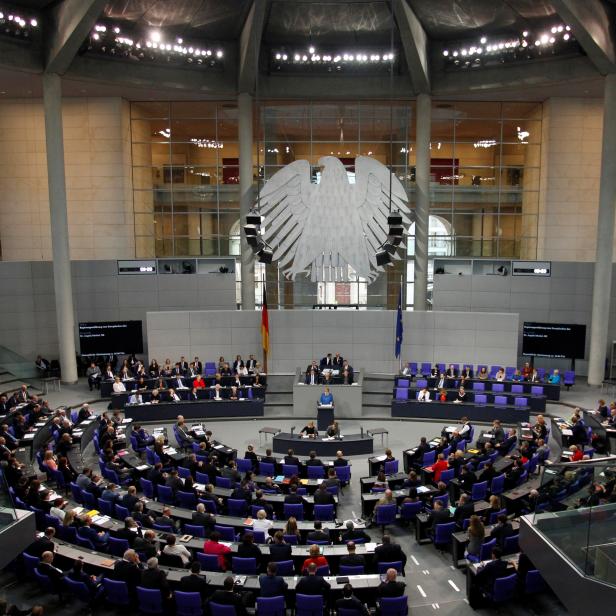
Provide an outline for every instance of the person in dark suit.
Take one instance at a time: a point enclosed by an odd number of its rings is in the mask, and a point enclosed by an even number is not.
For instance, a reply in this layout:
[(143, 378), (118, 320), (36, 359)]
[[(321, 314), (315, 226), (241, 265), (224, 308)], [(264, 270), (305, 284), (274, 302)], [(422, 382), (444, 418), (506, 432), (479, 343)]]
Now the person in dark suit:
[(314, 522), (314, 530), (307, 534), (307, 539), (311, 541), (325, 541), (330, 542), (330, 538), (329, 533), (322, 530), (322, 522), (318, 520)]
[(367, 608), (353, 593), (353, 589), (352, 584), (348, 583), (343, 586), (343, 597), (336, 601), (336, 609), (338, 610), (342, 609), (351, 610), (364, 616), (368, 616), (370, 613)]
[(115, 537), (119, 539), (125, 539), (128, 543), (131, 548), (134, 547), (135, 540), (138, 535), (141, 534), (141, 530), (135, 521), (132, 517), (126, 517), (124, 523), (124, 528), (118, 529), (115, 533)]
[(490, 539), (496, 539), (496, 545), (502, 550), (504, 550), (505, 540), (508, 537), (512, 536), (514, 532), (512, 525), (508, 520), (506, 514), (501, 514), (497, 516), (497, 523), (492, 530), (490, 534)]
[(120, 505), (126, 508), (130, 511), (132, 511), (139, 500), (135, 486), (129, 486), (126, 494), (119, 499)]
[(478, 586), (484, 590), (484, 592), (491, 592), (493, 588), (496, 578), (507, 576), (507, 564), (501, 560), (502, 552), (498, 547), (493, 547), (491, 554), (491, 559), (476, 575), (476, 582)]
[(260, 458), (262, 462), (275, 465), (277, 461), (276, 460), (273, 456), (272, 454), (272, 450), (268, 448), (267, 450), (266, 448), (266, 455)]
[(43, 535), (37, 539), (26, 548), (25, 552), (32, 556), (41, 557), (43, 553), (47, 551), (54, 552), (55, 550), (55, 546), (52, 539), (55, 537), (55, 530), (52, 526), (45, 529), (45, 530)]
[(328, 353), (326, 356), (321, 359), (320, 364), (320, 370), (326, 369), (330, 370), (334, 368), (333, 362), (333, 358), (331, 353)]
[(224, 585), (223, 590), (218, 590), (213, 593), (208, 602), (224, 605), (230, 605), (235, 607), (236, 612), (236, 616), (246, 616), (247, 612), (244, 604), (242, 595), (238, 592), (236, 592), (233, 576), (227, 576), (224, 581)]
[(285, 596), (288, 586), (283, 577), (277, 575), (277, 564), (274, 562), (269, 562), (267, 566), (267, 574), (259, 576), (260, 596), (265, 597)]
[(450, 521), (451, 515), (449, 508), (445, 508), (440, 501), (435, 501), (433, 510), (429, 517), (428, 521), (429, 525), (429, 533), (434, 534), (437, 525), (442, 523), (446, 523)]
[(264, 494), (262, 490), (257, 490), (255, 493), (255, 499), (252, 504), (261, 508), (266, 512), (266, 517), (271, 520), (274, 512), (272, 504), (267, 501), (264, 497)]
[(298, 467), (299, 469), (300, 465), (300, 460), (294, 454), (294, 453), (293, 449), (289, 449), (286, 456), (284, 458), (284, 464), (289, 465), (294, 465)]
[(244, 459), (250, 459), (252, 464), (253, 470), (257, 471), (258, 465), (258, 459), (256, 454), (254, 450), (254, 445), (250, 444), (249, 444), (246, 451), (244, 455)]
[(115, 580), (125, 582), (131, 594), (136, 594), (136, 587), (141, 583), (141, 573), (138, 554), (132, 548), (124, 552), (123, 558), (115, 562), (113, 576)]
[(390, 535), (384, 533), (382, 540), (382, 544), (376, 547), (374, 558), (376, 562), (395, 562), (402, 561), (402, 570), (404, 570), (406, 564), (407, 558), (400, 545), (392, 543)]
[(191, 565), (190, 569), (191, 573), (188, 575), (182, 577), (180, 581), (180, 590), (183, 592), (197, 592), (201, 595), (202, 603), (206, 600), (209, 590), (206, 578), (200, 574), (200, 566), (198, 561), (194, 561)]
[(272, 542), (269, 547), (271, 561), (278, 562), (292, 560), (292, 546), (284, 542), (284, 535), (282, 531), (276, 531)]
[(254, 542), (254, 536), (252, 532), (245, 532), (242, 538), (242, 540), (237, 549), (237, 556), (240, 558), (255, 558), (257, 569), (260, 568), (262, 557), (262, 553), (259, 547)]
[(412, 461), (414, 462), (416, 461), (421, 462), (425, 453), (429, 452), (431, 448), (427, 441), (427, 439), (425, 436), (420, 438), (420, 442), (412, 456)]
[(365, 566), (365, 560), (363, 556), (356, 554), (356, 544), (352, 541), (347, 542), (347, 555), (341, 557), (340, 561), (340, 565), (347, 566)]
[(147, 588), (160, 590), (163, 600), (171, 598), (171, 593), (167, 579), (167, 574), (158, 567), (158, 559), (153, 557), (148, 559), (146, 564), (147, 568), (141, 573), (141, 586)]
[(377, 592), (380, 597), (390, 598), (403, 596), (405, 591), (405, 583), (397, 581), (397, 571), (393, 568), (389, 568), (386, 573), (386, 580), (382, 582), (377, 588)]
[(334, 369), (336, 369), (340, 370), (342, 367), (344, 363), (343, 357), (339, 354), (341, 353), (336, 352), (334, 357), (332, 361)]
[(39, 573), (48, 577), (55, 591), (59, 594), (61, 594), (62, 586), (62, 581), (64, 577), (64, 572), (60, 569), (53, 565), (54, 555), (53, 551), (46, 551), (41, 554), (39, 565), (37, 567)]
[(370, 538), (364, 530), (360, 529), (355, 529), (354, 523), (350, 519), (346, 523), (346, 530), (341, 536), (341, 541), (345, 543), (362, 539), (366, 542), (370, 542)]
[(150, 481), (155, 485), (165, 485), (165, 478), (161, 468), (163, 468), (162, 463), (158, 462), (148, 471), (146, 479)]
[(196, 509), (192, 514), (191, 519), (191, 524), (203, 526), (205, 529), (206, 538), (212, 532), (216, 523), (216, 519), (214, 515), (207, 513), (204, 503), (198, 503)]
[(320, 378), (320, 371), (318, 366), (314, 360), (312, 364), (307, 367), (304, 380), (305, 384), (310, 385), (315, 385), (319, 384)]
[(575, 414), (571, 419), (571, 430), (572, 434), (569, 438), (569, 445), (586, 445), (588, 442), (588, 437), (587, 432), (585, 428), (582, 424), (578, 417)]
[(325, 483), (321, 483), (318, 489), (314, 495), (314, 505), (335, 505), (335, 500), (333, 495), (327, 491), (327, 487)]
[(133, 546), (136, 551), (144, 553), (147, 559), (154, 557), (158, 554), (159, 546), (156, 539), (156, 533), (152, 530), (146, 530), (142, 537), (140, 534), (135, 537)]
[(301, 495), (297, 494), (297, 485), (292, 484), (290, 488), (290, 493), (285, 496), (284, 501), (285, 504), (303, 504), (303, 499)]
[(317, 568), (316, 563), (310, 563), (307, 568), (307, 575), (303, 576), (298, 582), (296, 586), (296, 594), (313, 595), (322, 595), (324, 598), (324, 602), (326, 605), (331, 585), (321, 576), (316, 576)]
[(175, 523), (171, 515), (171, 509), (168, 507), (164, 507), (160, 515), (156, 517), (155, 522), (156, 524), (164, 526), (170, 526), (175, 529)]
[(333, 462), (334, 466), (346, 466), (348, 465), (348, 461), (344, 458), (343, 454), (344, 453), (340, 450), (336, 452), (336, 458)]
[(323, 466), (323, 464), (321, 460), (316, 457), (316, 452), (312, 450), (309, 454), (309, 459), (305, 462), (306, 466)]
[(463, 493), (460, 497), (454, 515), (454, 520), (461, 529), (464, 520), (468, 518), (474, 514), (474, 504), (470, 498), (468, 494)]
[(515, 445), (517, 441), (517, 431), (515, 428), (511, 428), (507, 437), (504, 441), (495, 447), (496, 451), (502, 456), (506, 455)]

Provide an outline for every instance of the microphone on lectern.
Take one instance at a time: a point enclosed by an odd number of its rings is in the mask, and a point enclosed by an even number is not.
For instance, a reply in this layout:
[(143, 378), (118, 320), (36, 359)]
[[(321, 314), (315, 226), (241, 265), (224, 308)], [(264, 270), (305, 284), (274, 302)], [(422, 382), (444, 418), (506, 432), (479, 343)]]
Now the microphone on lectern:
[(361, 437), (363, 440), (364, 436), (364, 431), (363, 427), (360, 427), (361, 433)]
[(295, 428), (296, 430), (296, 426), (292, 426), (291, 429), (291, 435), (293, 439), (294, 433)]

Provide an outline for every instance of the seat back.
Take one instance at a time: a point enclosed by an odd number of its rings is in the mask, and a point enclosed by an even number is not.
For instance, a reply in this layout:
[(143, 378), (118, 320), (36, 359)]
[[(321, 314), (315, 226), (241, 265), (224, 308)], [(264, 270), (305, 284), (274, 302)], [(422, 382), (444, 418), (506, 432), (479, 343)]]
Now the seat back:
[(234, 528), (229, 526), (225, 526), (216, 524), (214, 527), (215, 531), (219, 532), (221, 539), (225, 541), (235, 541), (235, 535)]
[(285, 616), (286, 612), (285, 600), (285, 596), (276, 596), (274, 597), (258, 597), (256, 603), (257, 612), (258, 616)]
[(504, 603), (513, 599), (514, 598), (517, 585), (517, 576), (515, 573), (505, 577), (498, 578), (495, 580), (492, 593), (491, 598), (494, 603)]
[(481, 382), (473, 382), (472, 386), (472, 390), (475, 391), (484, 391), (485, 389), (485, 383)]
[(408, 388), (410, 385), (410, 380), (406, 378), (401, 378), (397, 379), (397, 386), (401, 388)]
[(208, 605), (210, 609), (210, 616), (236, 616), (236, 608), (232, 605), (228, 605), (220, 604), (210, 601), (209, 600)]
[(474, 397), (474, 402), (477, 404), (486, 404), (487, 402), (487, 395), (483, 394), (476, 394)]
[(215, 485), (218, 487), (230, 489), (233, 487), (233, 483), (231, 478), (225, 477), (221, 477), (217, 476), (215, 479)]
[(114, 505), (112, 501), (106, 500), (99, 498), (98, 501), (98, 509), (101, 513), (110, 517), (114, 517)]
[(491, 388), (493, 392), (504, 392), (504, 384), (502, 383), (493, 383)]
[(270, 476), (274, 476), (275, 472), (275, 466), (273, 463), (269, 463), (260, 461), (259, 464), (259, 472), (261, 475)]
[(184, 524), (183, 529), (184, 527), (184, 533), (191, 535), (195, 537), (205, 538), (205, 528), (200, 525)]
[(241, 499), (231, 499), (231, 498), (227, 500), (228, 510), (229, 515), (241, 517), (246, 515), (247, 509), (247, 504), (245, 500)]
[(328, 565), (323, 565), (325, 566), (318, 567), (316, 573), (316, 575), (324, 577), (330, 575), (330, 570)]
[(422, 362), (421, 365), (421, 373), (424, 375), (429, 375), (431, 372), (431, 363), (426, 362)]
[(113, 605), (120, 606), (127, 606), (130, 604), (130, 600), (127, 583), (123, 581), (118, 581), (107, 578), (103, 578), (102, 583), (105, 593), (106, 600)]
[[(425, 379), (417, 379), (416, 384), (417, 388), (419, 389), (427, 387), (428, 383), (429, 382)], [(429, 374), (429, 369), (428, 372)]]
[(440, 481), (444, 482), (447, 486), (454, 477), (455, 475), (455, 469), (448, 469), (441, 472)]
[(286, 477), (291, 477), (294, 475), (299, 475), (299, 469), (297, 465), (287, 464), (283, 464), (282, 467), (282, 472), (285, 478)]
[(488, 482), (484, 481), (475, 483), (472, 487), (471, 497), (473, 501), (481, 500), (485, 499), (487, 492)]
[(505, 538), (503, 548), (503, 554), (513, 554), (519, 551), (519, 533), (515, 534)]
[(382, 598), (379, 600), (380, 612), (381, 616), (406, 616), (408, 613), (408, 597), (406, 596), (398, 597)]
[(423, 510), (423, 501), (418, 501), (416, 502), (409, 502), (401, 504), (400, 511), (401, 519), (405, 521), (410, 521), (414, 520), (417, 514)]
[(307, 466), (307, 475), (308, 479), (319, 479), (325, 477), (325, 472), (323, 466)]
[(514, 406), (516, 407), (520, 407), (524, 408), (528, 407), (528, 399), (525, 397), (516, 397), (514, 402)]
[(422, 459), (422, 466), (427, 467), (425, 466), (430, 466), (434, 464), (436, 459), (436, 452), (437, 451), (433, 450), (424, 453)]
[(144, 478), (140, 478), (140, 485), (145, 497), (150, 499), (154, 499), (155, 495), (155, 491), (153, 482)]
[(140, 612), (147, 614), (163, 614), (162, 598), (160, 589), (150, 589), (139, 586), (137, 586), (137, 594)]
[(354, 566), (348, 565), (341, 565), (339, 568), (339, 574), (344, 576), (345, 575), (363, 575), (365, 572), (365, 565), (358, 565)]
[(197, 471), (195, 474), (195, 478), (197, 483), (204, 484), (206, 485), (210, 483), (209, 475), (208, 474)]
[(524, 583), (524, 594), (532, 594), (542, 592), (546, 589), (546, 585), (539, 571), (535, 569), (527, 571), (526, 577)]
[(490, 490), (491, 494), (496, 495), (501, 494), (504, 490), (505, 478), (505, 474), (500, 475), (496, 476), (492, 479)]
[(408, 388), (398, 387), (396, 387), (395, 392), (395, 399), (398, 400), (407, 400), (408, 398), (408, 392), (409, 392)]
[(129, 517), (130, 513), (127, 508), (121, 505), (116, 503), (115, 506), (116, 517), (119, 519), (123, 520), (127, 517)]
[(234, 556), (232, 559), (232, 572), (236, 574), (253, 575), (257, 575), (257, 562), (255, 558), (243, 558)]
[(435, 531), (434, 535), (433, 542), (435, 546), (442, 546), (446, 547), (450, 546), (453, 532), (455, 532), (456, 528), (456, 522), (451, 522), (449, 523), (443, 523), (435, 525)]
[(531, 388), (531, 395), (535, 396), (539, 396), (544, 394), (544, 387), (542, 386), (532, 385)]
[(497, 406), (506, 406), (507, 404), (507, 397), (505, 396), (495, 396), (494, 399), (494, 404)]
[(304, 511), (303, 504), (296, 504), (284, 503), (283, 508), (284, 518), (287, 519), (290, 517), (295, 517), (298, 521), (303, 521), (304, 517)]
[(158, 501), (165, 504), (171, 505), (175, 505), (175, 499), (172, 488), (167, 486), (161, 485), (157, 486), (158, 497)]
[(437, 502), (437, 501), (441, 503), (443, 507), (443, 508), (447, 508), (449, 504), (449, 494), (445, 494), (440, 496), (435, 496), (433, 499), (433, 503)]
[(174, 595), (176, 607), (176, 616), (202, 616), (203, 612), (202, 602), (200, 593), (196, 592), (189, 592), (175, 591)]
[(574, 385), (575, 379), (575, 372), (573, 371), (566, 371), (564, 375), (564, 383), (566, 386), (570, 386)]
[(387, 570), (391, 568), (396, 569), (397, 572), (401, 574), (402, 572), (402, 561), (394, 561), (390, 562), (377, 562), (377, 573), (382, 574), (387, 572)]
[(287, 560), (285, 561), (279, 561), (275, 564), (277, 564), (277, 574), (283, 576), (290, 576), (294, 575), (294, 562), (291, 560)]
[(109, 553), (116, 556), (122, 557), (125, 551), (129, 549), (129, 542), (125, 539), (120, 539), (109, 536), (107, 545)]
[(512, 384), (511, 388), (511, 392), (514, 393), (523, 393), (524, 389), (523, 385), (517, 384)]
[(479, 557), (480, 561), (485, 561), (491, 559), (491, 550), (495, 547), (496, 543), (496, 539), (491, 539), (483, 542), (480, 549), (480, 553)]
[(207, 554), (200, 552), (196, 552), (197, 558), (202, 570), (207, 571), (212, 571), (216, 572), (220, 571), (220, 566), (219, 559), (217, 555)]
[(395, 522), (397, 510), (397, 504), (389, 504), (387, 505), (379, 505), (376, 509), (376, 513), (375, 524), (383, 526)]
[(398, 473), (399, 465), (399, 461), (397, 460), (392, 460), (390, 461), (386, 461), (384, 467), (384, 471), (386, 475), (393, 475), (397, 473)]
[(322, 595), (305, 595), (298, 593), (296, 596), (296, 616), (322, 616), (324, 603)]
[(236, 459), (237, 469), (240, 473), (245, 473), (252, 470), (253, 468), (251, 459), (241, 458)]
[(335, 512), (334, 509), (334, 505), (330, 504), (326, 504), (324, 505), (314, 505), (314, 519), (322, 521), (333, 521)]
[(298, 545), (298, 539), (297, 535), (293, 534), (289, 535), (285, 534), (283, 537), (285, 542), (291, 545)]

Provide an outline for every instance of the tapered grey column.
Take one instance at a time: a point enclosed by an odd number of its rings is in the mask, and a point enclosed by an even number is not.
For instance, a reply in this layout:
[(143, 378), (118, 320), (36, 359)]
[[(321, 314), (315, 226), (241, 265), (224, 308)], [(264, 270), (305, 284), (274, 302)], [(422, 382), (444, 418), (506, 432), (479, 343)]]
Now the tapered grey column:
[(245, 217), (254, 203), (253, 186), (253, 122), (252, 97), (246, 93), (240, 93), (238, 97), (239, 127), (239, 177), (240, 199), (241, 234), (241, 297), (243, 310), (254, 310), (255, 306), (254, 257), (251, 248), (247, 243), (243, 228)]
[(61, 81), (57, 74), (43, 74), (43, 93), (50, 214), (55, 301), (62, 381), (68, 383), (74, 383), (78, 380), (76, 363), (74, 313), (69, 245), (69, 239), (63, 137)]
[(431, 97), (427, 94), (419, 94), (417, 98), (416, 139), (416, 193), (415, 228), (414, 294), (413, 301), (415, 310), (426, 310), (427, 306), (428, 239), (429, 221), (430, 151), (431, 116)]
[(594, 276), (588, 381), (589, 385), (600, 385), (604, 379), (610, 306), (613, 259), (613, 250), (616, 198), (616, 74), (609, 74), (605, 77), (602, 155), (596, 243), (596, 258)]

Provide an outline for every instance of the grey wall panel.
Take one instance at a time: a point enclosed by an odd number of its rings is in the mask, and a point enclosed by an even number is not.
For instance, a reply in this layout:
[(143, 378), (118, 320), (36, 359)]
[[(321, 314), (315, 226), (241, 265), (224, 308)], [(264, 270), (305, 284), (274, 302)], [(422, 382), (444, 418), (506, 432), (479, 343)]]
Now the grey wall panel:
[[(267, 365), (270, 371), (293, 372), (298, 365), (303, 369), (314, 359), (320, 360), (327, 352), (339, 352), (351, 362), (355, 369), (388, 372), (396, 370), (399, 362), (394, 358), (395, 311), (367, 311), (363, 313), (297, 311), (293, 312), (272, 310), (270, 314), (270, 352)], [(515, 363), (517, 351), (518, 314), (494, 314), (484, 315), (468, 313), (440, 313), (404, 312), (405, 335), (402, 353), (402, 361), (444, 361), (478, 363)], [(260, 312), (216, 311), (181, 311), (173, 313), (147, 312), (149, 338), (148, 343), (150, 356), (168, 357), (170, 345), (178, 348), (182, 339), (186, 345), (181, 354), (192, 357), (197, 354), (205, 361), (215, 360), (221, 355), (230, 361), (237, 353), (245, 357), (253, 352), (261, 361)], [(183, 328), (185, 337), (177, 336)]]

